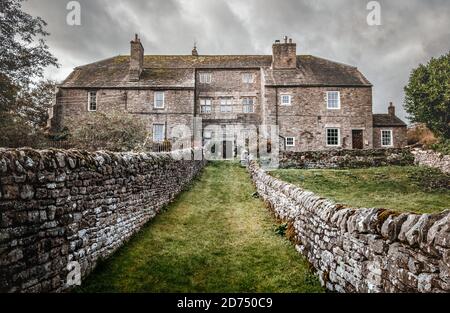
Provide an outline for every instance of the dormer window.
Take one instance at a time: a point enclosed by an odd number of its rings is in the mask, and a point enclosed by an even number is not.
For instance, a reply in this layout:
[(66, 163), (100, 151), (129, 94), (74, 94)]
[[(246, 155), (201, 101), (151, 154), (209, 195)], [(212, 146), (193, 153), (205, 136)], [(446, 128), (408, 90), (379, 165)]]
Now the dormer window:
[(89, 91), (88, 94), (88, 111), (96, 111), (97, 109), (97, 92), (95, 91)]
[(211, 82), (211, 73), (201, 73), (199, 74), (200, 82), (201, 83), (206, 84), (210, 84)]

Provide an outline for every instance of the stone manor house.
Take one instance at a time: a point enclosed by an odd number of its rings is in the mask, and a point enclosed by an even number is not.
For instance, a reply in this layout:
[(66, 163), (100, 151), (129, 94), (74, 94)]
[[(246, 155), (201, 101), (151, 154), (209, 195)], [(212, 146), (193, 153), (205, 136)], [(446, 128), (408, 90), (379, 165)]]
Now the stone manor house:
[[(204, 128), (210, 124), (226, 126), (231, 124), (252, 125), (275, 125), (279, 126), (280, 149), (296, 151), (335, 149), (360, 149), (406, 146), (406, 124), (395, 116), (395, 109), (391, 102), (387, 114), (372, 114), (372, 85), (357, 68), (310, 55), (297, 55), (296, 44), (286, 37), (282, 42), (276, 40), (272, 47), (272, 55), (200, 55), (195, 46), (190, 55), (146, 55), (137, 34), (131, 42), (131, 56), (118, 56), (76, 68), (59, 87), (50, 120), (50, 129), (56, 130), (66, 127), (76, 127), (76, 119), (94, 112), (117, 112), (133, 115), (145, 121), (154, 142), (173, 141), (171, 129), (178, 124), (186, 125), (193, 131), (198, 117), (202, 117), (202, 140), (208, 140), (213, 134)], [(223, 137), (223, 151), (231, 151), (236, 142), (233, 138)]]

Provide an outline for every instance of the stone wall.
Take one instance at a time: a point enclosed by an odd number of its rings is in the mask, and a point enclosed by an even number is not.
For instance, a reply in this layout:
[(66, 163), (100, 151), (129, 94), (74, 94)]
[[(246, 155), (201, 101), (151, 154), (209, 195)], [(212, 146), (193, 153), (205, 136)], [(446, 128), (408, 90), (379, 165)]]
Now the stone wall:
[(412, 152), (414, 156), (414, 164), (437, 168), (438, 169), (445, 173), (450, 173), (450, 155), (446, 155), (430, 150), (413, 149)]
[(366, 150), (341, 150), (319, 151), (296, 152), (286, 151), (280, 153), (280, 168), (360, 168), (376, 166), (397, 165), (414, 165), (414, 157), (409, 149), (370, 149)]
[(305, 256), (317, 271), (322, 282), (328, 290), (340, 292), (450, 292), (450, 210), (438, 214), (425, 214), (421, 215), (406, 213), (400, 214), (377, 208), (363, 208), (359, 209), (347, 208), (320, 197), (310, 192), (274, 178), (259, 168), (257, 162), (251, 161), (248, 168), (259, 194), (270, 206), (278, 217), (288, 222), (289, 226), (288, 232), (296, 243), (297, 250)]
[[(78, 262), (83, 278), (94, 268), (98, 260), (109, 256), (148, 221), (151, 219), (183, 189), (203, 167), (205, 161), (186, 161), (180, 160), (167, 153), (160, 154), (95, 152), (91, 153), (75, 150), (64, 150), (0, 149), (0, 292), (57, 292), (67, 289), (68, 263), (74, 261)], [(186, 153), (190, 155), (191, 151), (187, 149)]]

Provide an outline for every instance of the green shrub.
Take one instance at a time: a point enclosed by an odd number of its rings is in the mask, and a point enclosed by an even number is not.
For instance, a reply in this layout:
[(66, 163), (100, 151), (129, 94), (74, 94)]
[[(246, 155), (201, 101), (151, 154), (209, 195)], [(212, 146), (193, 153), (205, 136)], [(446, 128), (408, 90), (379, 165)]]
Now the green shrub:
[(120, 113), (111, 113), (105, 114), (96, 112), (88, 115), (80, 120), (74, 121), (69, 121), (68, 125), (77, 125), (71, 127), (69, 140), (74, 147), (87, 150), (131, 151), (141, 146), (145, 143), (148, 133), (143, 121), (133, 116)]

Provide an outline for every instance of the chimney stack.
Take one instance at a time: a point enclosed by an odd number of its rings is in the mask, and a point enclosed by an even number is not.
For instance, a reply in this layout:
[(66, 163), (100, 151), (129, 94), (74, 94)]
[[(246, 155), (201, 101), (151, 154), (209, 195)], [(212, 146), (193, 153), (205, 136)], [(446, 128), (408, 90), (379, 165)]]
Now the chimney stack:
[(297, 66), (296, 43), (293, 43), (291, 38), (286, 37), (285, 35), (284, 39), (284, 43), (281, 43), (280, 40), (276, 40), (272, 47), (272, 69), (295, 69)]
[(192, 55), (194, 56), (198, 56), (198, 52), (196, 48), (196, 43), (194, 43), (194, 46), (192, 50)]
[(130, 55), (129, 76), (129, 80), (132, 81), (139, 81), (140, 74), (141, 74), (143, 69), (144, 53), (144, 49), (139, 38), (137, 34), (135, 34), (135, 38), (130, 43)]
[(395, 116), (395, 105), (394, 107), (393, 102), (390, 102), (389, 105), (388, 110), (388, 114), (392, 116)]

